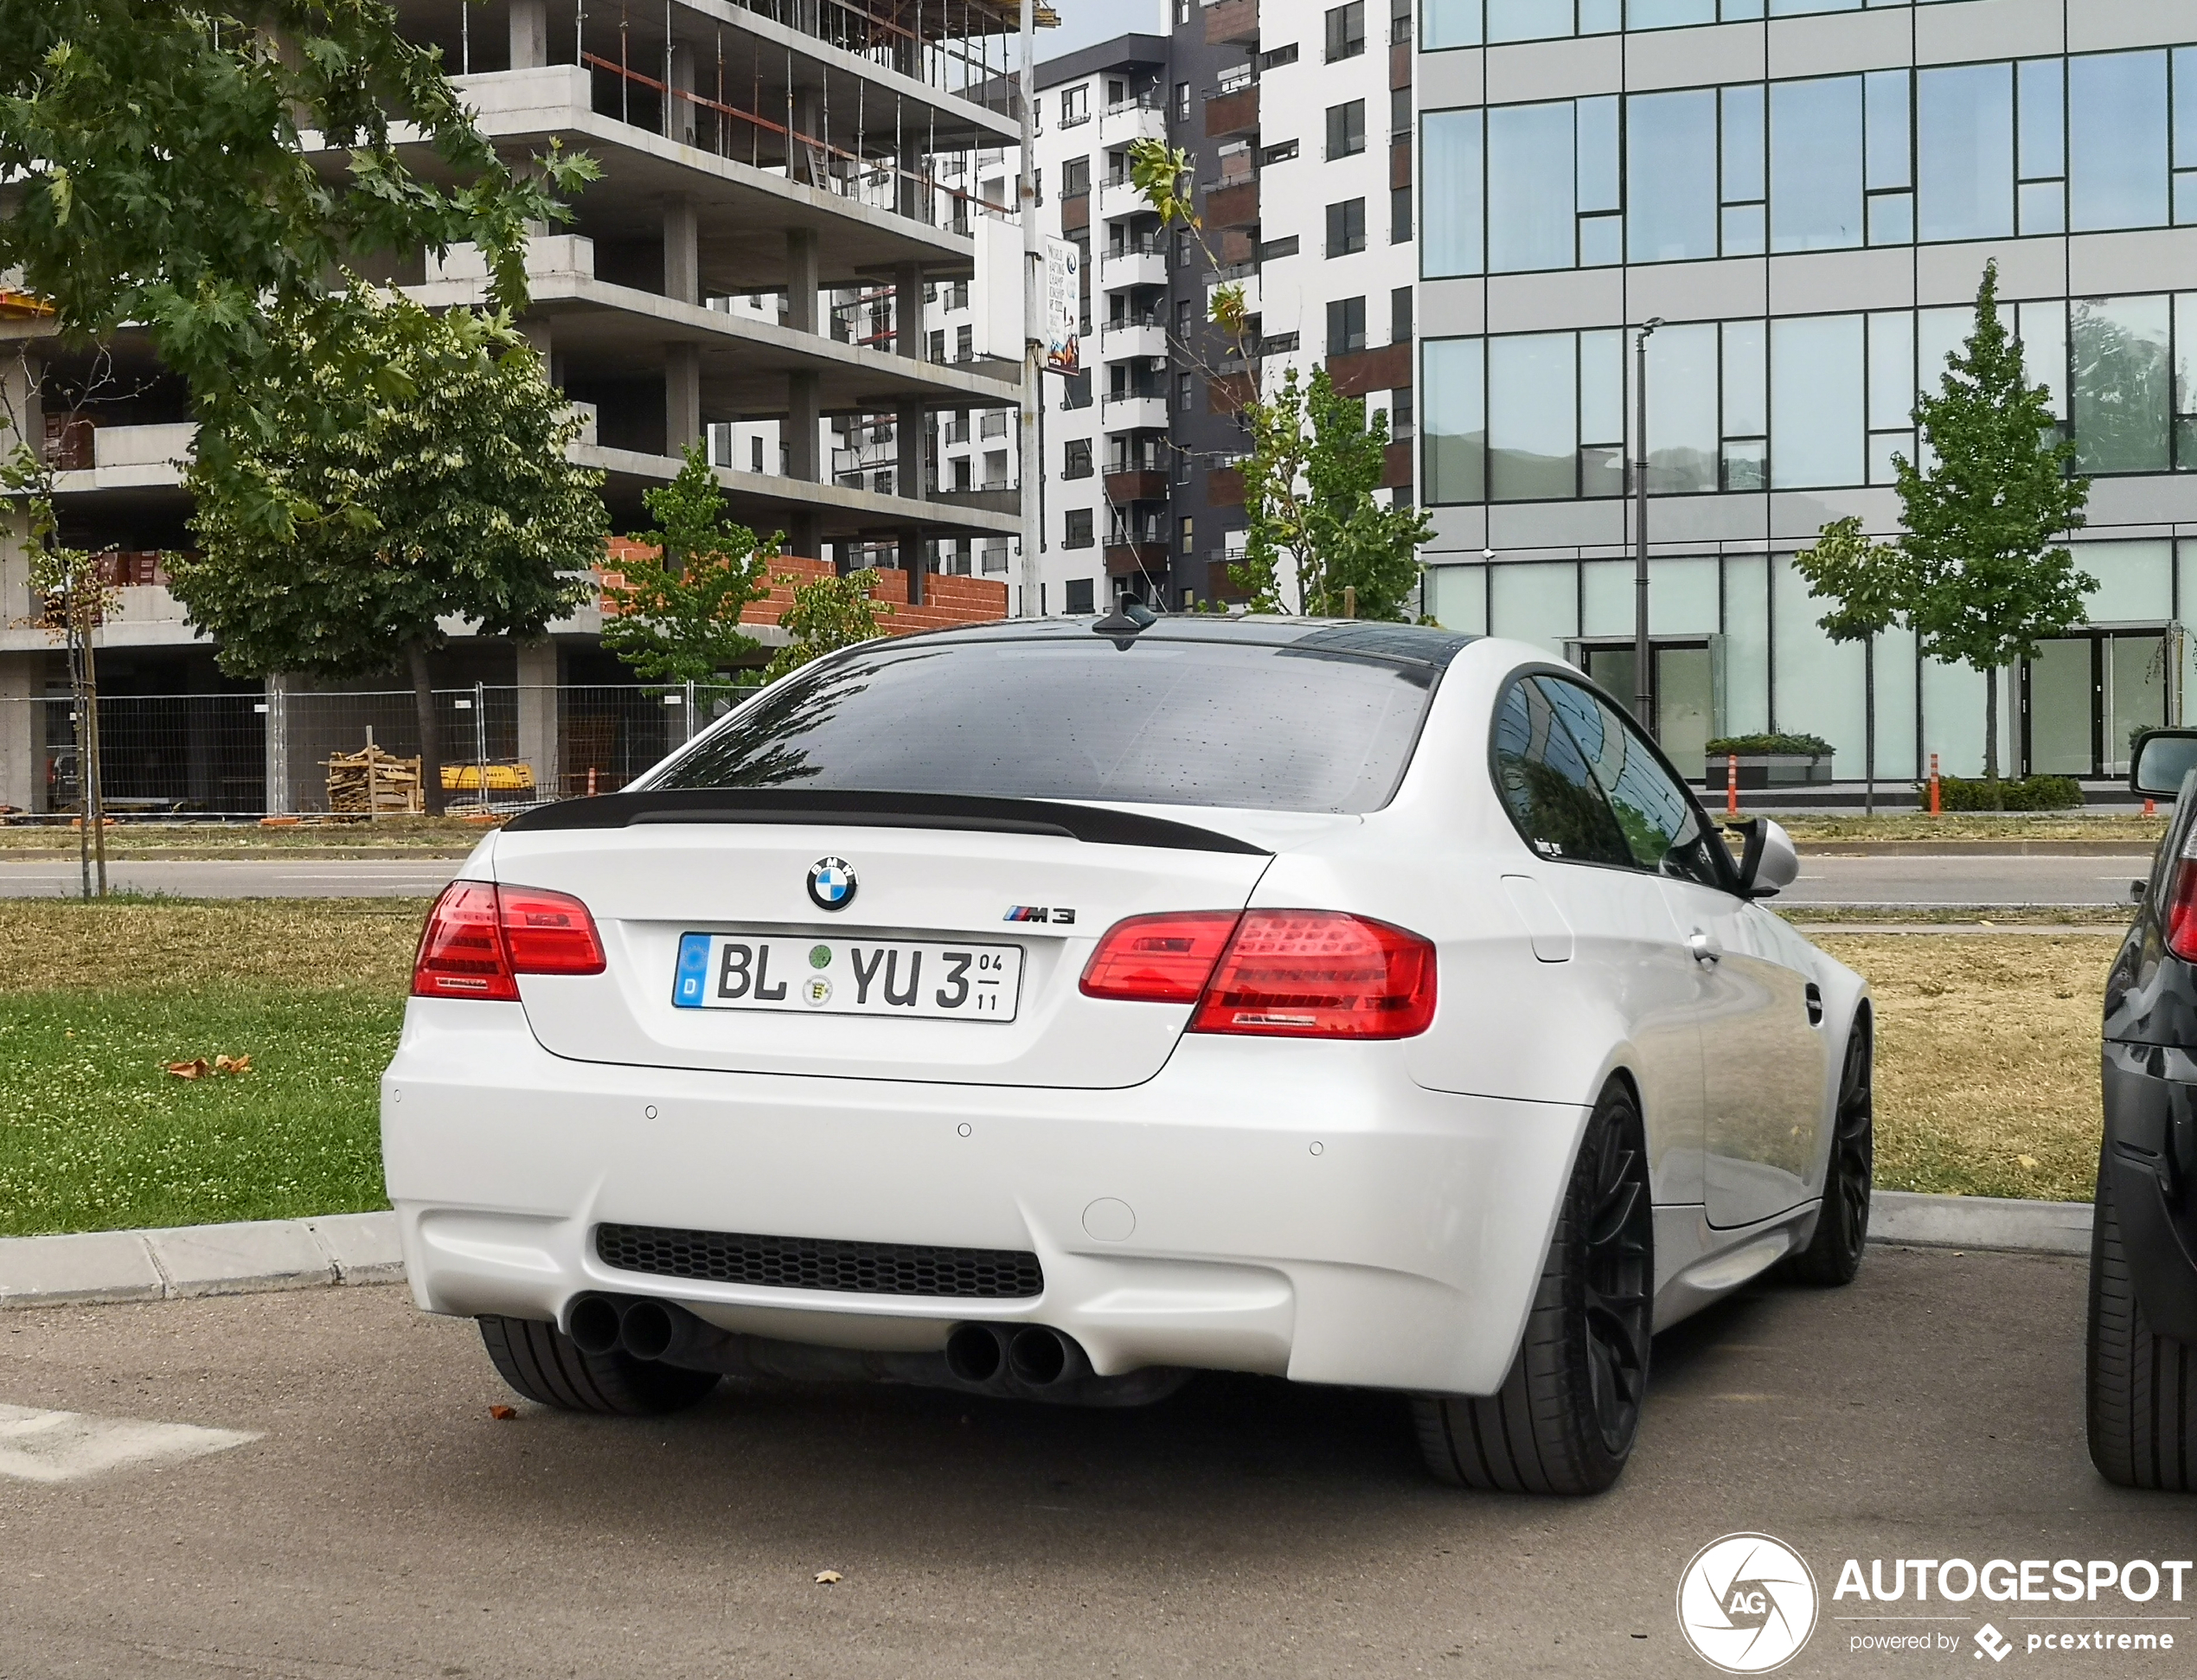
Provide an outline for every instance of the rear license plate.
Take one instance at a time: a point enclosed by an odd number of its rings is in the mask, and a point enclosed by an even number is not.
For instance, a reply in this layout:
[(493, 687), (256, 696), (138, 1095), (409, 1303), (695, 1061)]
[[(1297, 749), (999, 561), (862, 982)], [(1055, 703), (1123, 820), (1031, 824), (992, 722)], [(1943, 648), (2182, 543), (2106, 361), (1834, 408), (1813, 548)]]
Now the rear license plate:
[(676, 1007), (1012, 1022), (1016, 1015), (1023, 952), (1020, 946), (810, 939), (737, 933), (686, 933), (681, 939), (672, 998)]

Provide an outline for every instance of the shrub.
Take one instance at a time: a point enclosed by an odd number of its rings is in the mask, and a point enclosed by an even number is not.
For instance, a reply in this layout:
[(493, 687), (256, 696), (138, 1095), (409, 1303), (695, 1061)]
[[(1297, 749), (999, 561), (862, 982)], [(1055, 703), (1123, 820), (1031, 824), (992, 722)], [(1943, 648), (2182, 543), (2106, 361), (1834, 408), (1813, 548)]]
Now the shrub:
[(1797, 754), (1820, 758), (1830, 756), (1834, 750), (1830, 742), (1809, 734), (1762, 734), (1713, 739), (1706, 743), (1706, 753), (1713, 758), (1736, 754)]
[[(2038, 775), (2024, 779), (2007, 779), (2001, 780), (2002, 809), (2011, 811), (2034, 811), (2076, 808), (2084, 803), (2081, 789), (2074, 779), (2064, 776)], [(1940, 776), (1941, 806), (1946, 811), (1967, 812), (1993, 810), (1986, 779)], [(1926, 810), (1928, 800), (1927, 782), (1918, 785), (1918, 797)]]

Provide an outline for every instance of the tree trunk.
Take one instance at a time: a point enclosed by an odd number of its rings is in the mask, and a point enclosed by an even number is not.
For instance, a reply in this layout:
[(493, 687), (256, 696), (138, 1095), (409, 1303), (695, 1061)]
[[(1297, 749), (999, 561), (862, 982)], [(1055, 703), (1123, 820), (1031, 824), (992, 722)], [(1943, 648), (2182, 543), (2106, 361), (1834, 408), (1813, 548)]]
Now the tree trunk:
[(2002, 810), (1998, 741), (2000, 670), (1993, 667), (1984, 672), (1987, 685), (1986, 700), (1986, 730), (1985, 772), (1989, 809)]
[(425, 644), (416, 641), (407, 645), (407, 659), (413, 683), (420, 749), (420, 781), (424, 811), (431, 816), (442, 816), (445, 809), (439, 723)]
[(1875, 723), (1874, 663), (1874, 634), (1865, 638), (1865, 815), (1873, 817), (1875, 773)]

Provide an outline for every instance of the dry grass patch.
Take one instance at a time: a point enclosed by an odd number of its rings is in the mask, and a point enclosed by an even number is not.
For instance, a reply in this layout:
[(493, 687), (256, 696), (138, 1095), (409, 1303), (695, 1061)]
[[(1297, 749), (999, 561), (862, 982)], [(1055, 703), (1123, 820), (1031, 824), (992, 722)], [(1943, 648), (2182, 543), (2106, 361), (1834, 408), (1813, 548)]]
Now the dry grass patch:
[(2103, 987), (2119, 935), (1817, 935), (1816, 943), (1869, 978), (1876, 999), (1879, 1025), (1876, 1078), (1877, 1183), (1884, 1189), (2058, 1200), (2089, 1200), (2092, 1195), (2102, 1118), (2098, 1073)]
[(398, 900), (80, 901), (0, 899), (0, 946), (12, 959), (0, 966), (0, 997), (60, 991), (163, 992), (240, 984), (401, 999), (408, 986), (412, 958), (427, 906), (424, 901)]
[(1934, 818), (1921, 812), (1890, 813), (1872, 818), (1857, 813), (1794, 813), (1776, 818), (1797, 843), (1804, 845), (1837, 840), (1928, 841), (2029, 840), (2071, 840), (2140, 843), (2146, 850), (2155, 845), (2164, 831), (2168, 818), (2163, 813), (2148, 818), (2132, 809), (2104, 814), (2053, 813), (1947, 814)]
[[(294, 826), (266, 828), (253, 823), (117, 821), (105, 833), (108, 857), (243, 857), (305, 855), (439, 856), (466, 855), (487, 830), (487, 825), (458, 818), (388, 817), (368, 822), (303, 821)], [(0, 822), (0, 859), (79, 856), (80, 831), (67, 824)]]

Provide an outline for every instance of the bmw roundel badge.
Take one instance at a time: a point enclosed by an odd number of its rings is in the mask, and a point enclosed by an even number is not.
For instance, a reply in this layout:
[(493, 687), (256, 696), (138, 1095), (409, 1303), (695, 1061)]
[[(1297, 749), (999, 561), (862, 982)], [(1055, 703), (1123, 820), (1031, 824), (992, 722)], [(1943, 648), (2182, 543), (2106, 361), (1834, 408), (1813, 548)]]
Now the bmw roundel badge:
[(823, 911), (842, 911), (852, 902), (859, 885), (854, 868), (840, 857), (828, 856), (815, 862), (807, 873), (807, 890), (813, 902)]

